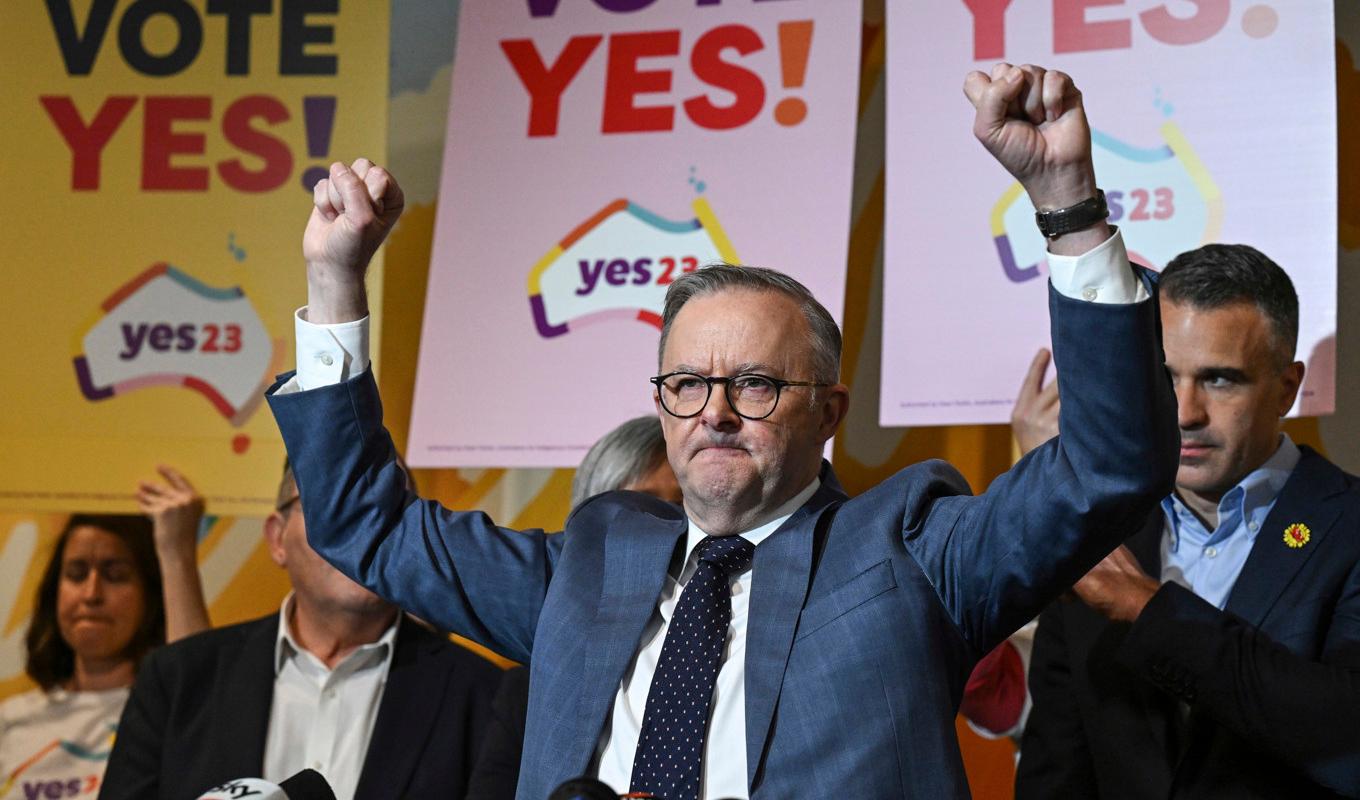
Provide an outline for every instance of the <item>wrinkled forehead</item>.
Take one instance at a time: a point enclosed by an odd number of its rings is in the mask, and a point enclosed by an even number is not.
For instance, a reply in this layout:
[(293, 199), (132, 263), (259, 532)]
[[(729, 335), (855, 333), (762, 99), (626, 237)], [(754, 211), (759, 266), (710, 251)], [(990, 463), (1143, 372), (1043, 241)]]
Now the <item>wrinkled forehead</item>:
[(804, 373), (811, 369), (812, 359), (809, 327), (802, 311), (792, 299), (778, 292), (737, 289), (701, 295), (688, 301), (674, 317), (662, 355), (661, 369), (667, 372), (682, 369), (714, 374), (743, 371), (778, 372), (780, 376)]

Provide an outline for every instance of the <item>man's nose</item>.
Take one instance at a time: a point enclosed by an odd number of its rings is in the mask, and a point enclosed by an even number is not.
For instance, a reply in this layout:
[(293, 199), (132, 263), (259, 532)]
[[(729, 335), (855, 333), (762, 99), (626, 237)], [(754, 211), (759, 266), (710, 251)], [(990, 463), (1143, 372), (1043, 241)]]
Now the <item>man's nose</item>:
[(718, 430), (731, 430), (740, 426), (741, 418), (735, 411), (728, 399), (726, 388), (728, 384), (714, 384), (707, 404), (702, 414), (702, 418), (705, 425)]
[(1178, 408), (1178, 425), (1183, 430), (1195, 430), (1205, 427), (1208, 422), (1208, 416), (1201, 391), (1193, 384), (1187, 385), (1178, 385), (1175, 390)]

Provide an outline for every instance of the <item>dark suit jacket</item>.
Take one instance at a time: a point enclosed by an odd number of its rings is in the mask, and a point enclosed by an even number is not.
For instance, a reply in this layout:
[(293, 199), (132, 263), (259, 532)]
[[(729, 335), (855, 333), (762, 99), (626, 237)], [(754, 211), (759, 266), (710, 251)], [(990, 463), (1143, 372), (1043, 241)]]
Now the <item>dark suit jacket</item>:
[(523, 665), (506, 671), (492, 705), (492, 718), (486, 732), (485, 740), (470, 780), (466, 800), (512, 800), (516, 793), (526, 725), (529, 691), (529, 669)]
[[(274, 684), (274, 661), (278, 614), (258, 620), (207, 631), (155, 651), (141, 667), (121, 721), (100, 794), (103, 800), (186, 800), (230, 779), (261, 776)], [(464, 791), (489, 713), (489, 704), (500, 677), (499, 668), (407, 619), (399, 627), (396, 645), (356, 794), (356, 799), (459, 797)]]
[[(1017, 798), (1288, 798), (1360, 796), (1360, 492), (1356, 481), (1307, 447), (1267, 519), (1222, 611), (1177, 584), (1163, 585), (1133, 625), (1110, 622), (1079, 602), (1058, 602), (1041, 616), (1029, 669), (1033, 706), (1023, 740), (1017, 779)], [(1149, 575), (1161, 575), (1160, 546), (1164, 515), (1157, 510), (1128, 544)], [(1309, 542), (1296, 550), (1283, 543), (1284, 528), (1299, 521), (1311, 529)]]
[[(826, 465), (820, 490), (755, 550), (744, 668), (746, 765), (752, 797), (967, 797), (967, 787), (953, 722), (963, 686), (973, 662), (1031, 617), (1122, 541), (1172, 487), (1177, 453), (1174, 402), (1162, 364), (1155, 299), (1131, 305), (1101, 305), (1067, 298), (1049, 290), (1055, 357), (1063, 399), (1061, 438), (1033, 452), (976, 498), (958, 472), (939, 460), (914, 465), (854, 499), (848, 500)], [(311, 544), (344, 572), (398, 605), (531, 666), (531, 687), (518, 798), (541, 800), (561, 781), (588, 772), (614, 700), (688, 526), (683, 509), (637, 493), (616, 491), (585, 502), (568, 519), (566, 536), (499, 528), (480, 512), (454, 512), (409, 494), (389, 436), (371, 371), (341, 384), (269, 397), (296, 471)]]

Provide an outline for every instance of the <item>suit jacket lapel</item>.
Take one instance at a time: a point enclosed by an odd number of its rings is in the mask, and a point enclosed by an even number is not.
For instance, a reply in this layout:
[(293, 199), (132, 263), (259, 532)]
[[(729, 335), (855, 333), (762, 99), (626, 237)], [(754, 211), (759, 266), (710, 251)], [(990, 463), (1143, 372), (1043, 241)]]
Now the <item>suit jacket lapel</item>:
[(828, 464), (823, 464), (820, 489), (777, 530), (756, 548), (753, 564), (752, 585), (745, 650), (745, 711), (748, 787), (752, 785), (768, 738), (798, 620), (811, 583), (817, 517), (829, 504), (846, 499), (845, 495)]
[[(1224, 608), (1260, 628), (1268, 613), (1303, 564), (1315, 553), (1339, 516), (1341, 508), (1326, 501), (1346, 488), (1342, 473), (1310, 448), (1302, 447), (1303, 454), (1262, 527)], [(1284, 540), (1286, 527), (1300, 522), (1309, 528), (1309, 540), (1300, 547), (1289, 547)]]
[(221, 774), (236, 776), (262, 776), (264, 766), (264, 753), (272, 704), (275, 673), (275, 650), (279, 617), (275, 615), (260, 621), (247, 636), (239, 651), (222, 653), (219, 670), (224, 675), (216, 704), (218, 708), (212, 727), (215, 742), (206, 746), (204, 752), (213, 754), (215, 763), (231, 762), (230, 768), (222, 768)]
[(411, 620), (402, 620), (378, 713), (355, 794), (355, 800), (385, 798), (400, 794), (424, 753), (411, 743), (425, 742), (443, 704), (442, 695), (449, 676), (448, 660), (437, 657), (438, 639), (424, 636)]
[(677, 545), (684, 537), (688, 527), (686, 519), (661, 521), (649, 516), (636, 515), (636, 527), (623, 522), (613, 524), (605, 541), (604, 573), (599, 605), (591, 628), (583, 633), (591, 648), (586, 658), (574, 735), (562, 737), (563, 757), (560, 770), (565, 776), (584, 774), (594, 751), (604, 722), (625, 672), (638, 648), (644, 627), (655, 611)]

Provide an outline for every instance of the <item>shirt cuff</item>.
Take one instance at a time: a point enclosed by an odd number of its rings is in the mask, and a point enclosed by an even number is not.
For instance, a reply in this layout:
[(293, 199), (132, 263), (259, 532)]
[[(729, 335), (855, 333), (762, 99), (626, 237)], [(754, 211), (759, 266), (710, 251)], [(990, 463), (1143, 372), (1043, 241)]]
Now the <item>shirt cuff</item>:
[(1113, 234), (1097, 247), (1079, 256), (1068, 256), (1049, 254), (1048, 259), (1051, 283), (1056, 291), (1072, 299), (1111, 304), (1126, 304), (1140, 302), (1147, 299), (1149, 295), (1143, 283), (1136, 274), (1129, 261), (1121, 233), (1116, 227)]
[(313, 389), (343, 382), (366, 372), (369, 366), (369, 317), (344, 323), (324, 325), (310, 323), (306, 318), (306, 306), (295, 311), (295, 330), (297, 361), (296, 376), (283, 386), (278, 393), (288, 393)]

